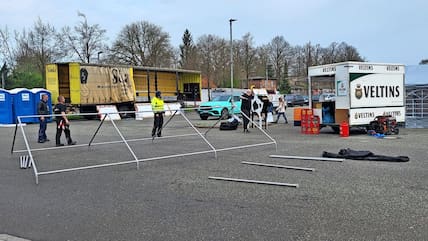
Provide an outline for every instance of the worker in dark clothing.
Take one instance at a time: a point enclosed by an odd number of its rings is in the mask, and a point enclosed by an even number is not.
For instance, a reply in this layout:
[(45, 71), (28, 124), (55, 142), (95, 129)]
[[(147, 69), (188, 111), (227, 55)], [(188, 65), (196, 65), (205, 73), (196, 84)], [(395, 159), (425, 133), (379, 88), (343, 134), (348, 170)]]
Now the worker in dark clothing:
[(264, 121), (267, 121), (267, 117), (269, 105), (270, 102), (268, 96), (264, 96), (266, 95), (260, 97), (262, 102), (263, 102), (262, 112), (262, 116)]
[[(49, 141), (46, 134), (47, 124), (47, 117), (45, 116), (40, 116), (39, 119), (40, 124), (39, 127), (38, 139), (38, 143), (43, 143), (47, 141)], [(49, 108), (47, 104), (48, 99), (48, 95), (47, 94), (43, 94), (41, 99), (37, 107), (37, 114), (40, 115), (49, 115)]]
[(56, 146), (63, 146), (65, 145), (60, 142), (61, 135), (64, 130), (67, 141), (68, 145), (75, 145), (76, 143), (77, 142), (72, 140), (69, 128), (70, 123), (66, 115), (66, 111), (65, 98), (62, 96), (58, 96), (58, 103), (55, 105), (54, 110), (54, 114), (58, 115), (62, 115), (60, 116), (56, 116), (56, 123), (57, 127), (56, 134)]
[(240, 96), (241, 100), (241, 110), (244, 115), (243, 116), (243, 123), (244, 133), (248, 133), (249, 132), (248, 129), (249, 119), (251, 108), (251, 101), (253, 97), (253, 93), (252, 90), (248, 89), (247, 91)]
[(154, 138), (157, 133), (158, 138), (159, 137), (161, 137), (161, 133), (163, 124), (164, 102), (161, 97), (161, 93), (160, 91), (156, 91), (155, 95), (156, 95), (151, 101), (152, 109), (154, 113), (154, 122), (152, 132), (152, 137)]

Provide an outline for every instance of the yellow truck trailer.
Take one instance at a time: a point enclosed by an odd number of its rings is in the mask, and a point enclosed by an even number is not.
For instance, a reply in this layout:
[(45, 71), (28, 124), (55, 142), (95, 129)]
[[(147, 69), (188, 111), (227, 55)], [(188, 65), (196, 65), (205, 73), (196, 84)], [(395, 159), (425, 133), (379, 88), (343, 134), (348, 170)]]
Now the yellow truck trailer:
[(134, 103), (139, 102), (149, 102), (155, 95), (155, 91), (161, 91), (165, 101), (173, 102), (182, 98), (188, 100), (196, 100), (200, 99), (201, 77), (200, 71), (134, 66), (85, 64), (72, 62), (70, 63), (54, 63), (46, 65), (46, 87), (52, 94), (52, 102), (56, 103), (57, 96), (61, 95), (65, 97), (67, 102), (75, 106), (79, 107), (81, 112), (96, 112), (96, 105), (114, 104), (121, 111), (134, 109)]

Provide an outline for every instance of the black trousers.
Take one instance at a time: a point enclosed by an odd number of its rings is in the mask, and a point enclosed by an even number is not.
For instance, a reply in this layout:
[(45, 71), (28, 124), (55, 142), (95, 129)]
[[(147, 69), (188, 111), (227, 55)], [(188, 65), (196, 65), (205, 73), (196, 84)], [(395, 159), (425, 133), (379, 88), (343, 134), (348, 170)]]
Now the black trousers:
[(154, 122), (152, 132), (152, 137), (153, 137), (157, 134), (158, 138), (159, 136), (160, 138), (163, 124), (163, 113), (155, 113), (154, 116)]
[(248, 128), (250, 114), (250, 110), (244, 109), (240, 110), (247, 116), (243, 116), (243, 126), (244, 130)]
[(69, 127), (70, 126), (65, 124), (59, 123), (57, 123), (56, 136), (56, 143), (58, 146), (61, 142), (60, 141), (63, 130), (64, 131), (68, 145), (72, 143), (71, 135)]

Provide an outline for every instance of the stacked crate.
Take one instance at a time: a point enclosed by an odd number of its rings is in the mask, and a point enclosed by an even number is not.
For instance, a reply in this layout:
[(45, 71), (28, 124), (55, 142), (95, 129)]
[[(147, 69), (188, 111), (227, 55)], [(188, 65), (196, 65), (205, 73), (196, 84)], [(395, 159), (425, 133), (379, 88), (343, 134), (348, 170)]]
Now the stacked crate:
[(319, 134), (320, 128), (320, 120), (319, 116), (314, 116), (313, 114), (313, 110), (311, 109), (302, 109), (301, 112), (301, 133), (304, 134)]

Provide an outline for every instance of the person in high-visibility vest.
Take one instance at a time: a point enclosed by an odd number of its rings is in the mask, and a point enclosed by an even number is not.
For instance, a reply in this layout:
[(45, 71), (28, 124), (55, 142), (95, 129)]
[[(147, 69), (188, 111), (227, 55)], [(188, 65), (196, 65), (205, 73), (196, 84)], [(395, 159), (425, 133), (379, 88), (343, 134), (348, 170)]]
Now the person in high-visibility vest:
[(151, 101), (152, 109), (154, 113), (154, 123), (152, 131), (152, 137), (155, 137), (156, 133), (158, 137), (161, 137), (161, 133), (163, 124), (164, 102), (161, 97), (161, 92), (157, 90), (155, 95), (156, 95)]

